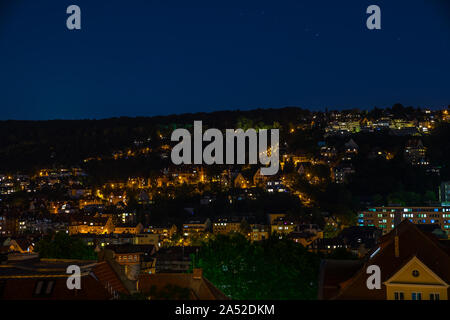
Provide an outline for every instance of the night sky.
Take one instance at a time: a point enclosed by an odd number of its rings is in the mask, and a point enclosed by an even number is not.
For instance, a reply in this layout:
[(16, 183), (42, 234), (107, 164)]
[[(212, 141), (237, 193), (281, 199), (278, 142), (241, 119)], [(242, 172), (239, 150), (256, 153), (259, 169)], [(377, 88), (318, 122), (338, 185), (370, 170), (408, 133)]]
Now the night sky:
[[(315, 110), (328, 109), (387, 107), (399, 102), (407, 106), (437, 107), (450, 104), (450, 6), (446, 0), (373, 1), (357, 0), (331, 1), (311, 0), (307, 1), (161, 0), (57, 0), (0, 0), (0, 119), (74, 119), (162, 115), (179, 113), (233, 109), (245, 110), (260, 107), (298, 106)], [(82, 31), (71, 31), (66, 28), (66, 8), (72, 4), (80, 5), (82, 13)], [(371, 31), (366, 28), (366, 7), (372, 4), (380, 5), (382, 12), (382, 30)]]

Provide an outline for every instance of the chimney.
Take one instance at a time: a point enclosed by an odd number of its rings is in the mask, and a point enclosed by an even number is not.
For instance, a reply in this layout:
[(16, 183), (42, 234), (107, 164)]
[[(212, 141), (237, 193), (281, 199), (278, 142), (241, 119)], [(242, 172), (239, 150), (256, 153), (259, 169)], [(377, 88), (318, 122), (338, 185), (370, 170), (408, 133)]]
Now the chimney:
[(398, 258), (399, 258), (399, 239), (398, 235), (395, 235), (394, 242), (395, 240), (395, 257)]
[(200, 280), (202, 279), (202, 275), (203, 271), (201, 268), (194, 268), (193, 271), (193, 279)]
[(398, 228), (396, 227), (401, 223), (402, 219), (401, 213), (399, 212), (395, 212), (394, 215), (394, 228)]

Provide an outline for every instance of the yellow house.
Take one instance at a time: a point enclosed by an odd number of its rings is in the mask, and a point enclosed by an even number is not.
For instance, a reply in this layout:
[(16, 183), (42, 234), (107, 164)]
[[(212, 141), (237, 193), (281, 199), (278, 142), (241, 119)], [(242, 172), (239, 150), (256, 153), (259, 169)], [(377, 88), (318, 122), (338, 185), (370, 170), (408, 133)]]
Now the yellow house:
[(155, 233), (139, 233), (138, 235), (137, 233), (133, 239), (133, 244), (138, 245), (154, 245), (157, 250), (159, 247), (160, 235)]
[(270, 227), (266, 225), (254, 224), (252, 224), (251, 227), (251, 232), (250, 239), (252, 242), (255, 241), (260, 241), (265, 240), (269, 238), (270, 234), (269, 229), (270, 231)]
[(245, 189), (250, 187), (250, 182), (246, 179), (245, 178), (241, 173), (239, 173), (234, 180), (234, 187), (236, 188)]
[(212, 224), (213, 228), (213, 233), (216, 234), (227, 234), (233, 232), (240, 232), (241, 223), (243, 219), (242, 217), (222, 217), (224, 218), (219, 218), (215, 220)]
[(82, 216), (72, 220), (69, 226), (69, 235), (78, 234), (83, 234), (87, 233), (94, 234), (108, 234), (114, 232), (114, 225), (112, 221), (112, 216), (106, 217), (96, 217)]
[(138, 224), (123, 224), (115, 226), (114, 231), (114, 233), (119, 234), (138, 234), (142, 232), (143, 230), (143, 225), (140, 223), (136, 223)]
[(153, 233), (159, 235), (159, 236), (161, 240), (166, 239), (170, 239), (177, 231), (177, 227), (174, 225), (169, 225), (165, 226), (150, 226), (145, 230), (143, 231)]
[(80, 209), (82, 209), (86, 207), (86, 206), (90, 206), (103, 205), (103, 201), (100, 199), (80, 199), (79, 201), (79, 205)]
[(271, 233), (286, 234), (284, 235), (289, 234), (295, 231), (297, 227), (297, 224), (290, 220), (283, 217), (280, 217), (276, 219), (271, 223)]
[(385, 287), (386, 285), (387, 300), (448, 300), (447, 292), (448, 292), (449, 285), (437, 275), (414, 255), (411, 260), (395, 274), (391, 278), (384, 282)]
[[(375, 248), (362, 260), (346, 261), (329, 259), (322, 261), (319, 274), (319, 299), (354, 300), (448, 300), (450, 288), (450, 243), (446, 240), (440, 240), (432, 232), (405, 219), (394, 230), (380, 238)], [(379, 279), (379, 288), (370, 287), (368, 283), (370, 275)], [(369, 267), (378, 266), (378, 271), (369, 272)]]

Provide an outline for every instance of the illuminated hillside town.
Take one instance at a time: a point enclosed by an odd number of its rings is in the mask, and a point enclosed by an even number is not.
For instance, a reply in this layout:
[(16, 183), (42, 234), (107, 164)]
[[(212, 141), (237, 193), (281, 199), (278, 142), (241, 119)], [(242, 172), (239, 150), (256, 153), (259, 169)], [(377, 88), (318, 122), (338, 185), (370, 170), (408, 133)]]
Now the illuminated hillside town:
[[(450, 146), (450, 111), (447, 106), (440, 109), (412, 108), (397, 104), (387, 109), (328, 111), (310, 111), (298, 108), (267, 109), (147, 118), (120, 118), (101, 120), (90, 120), (11, 123), (0, 128), (4, 140), (0, 149), (2, 167), (0, 177), (0, 299), (189, 299), (212, 300), (243, 299), (315, 299), (448, 300), (450, 280)], [(192, 133), (194, 120), (202, 120), (204, 128), (230, 128), (279, 130), (279, 171), (273, 175), (263, 175), (261, 164), (173, 164), (170, 154), (177, 142), (171, 140), (171, 133), (179, 128)], [(76, 293), (66, 288), (64, 268), (74, 264), (80, 266), (82, 288)], [(376, 264), (383, 270), (382, 289), (371, 291), (365, 286), (367, 265)], [(245, 158), (251, 158), (247, 142)], [(277, 272), (281, 263), (287, 272)], [(61, 134), (54, 136), (54, 128), (59, 128)], [(266, 273), (277, 274), (268, 279)]]
[(309, 313), (324, 319), (345, 318), (414, 318), (422, 310), (435, 317), (441, 306), (445, 319), (450, 292), (450, 0), (307, 1), (211, 0), (132, 1), (114, 0), (32, 1), (0, 0), (0, 301), (3, 318), (28, 317), (91, 318), (143, 317), (162, 319), (293, 319)]

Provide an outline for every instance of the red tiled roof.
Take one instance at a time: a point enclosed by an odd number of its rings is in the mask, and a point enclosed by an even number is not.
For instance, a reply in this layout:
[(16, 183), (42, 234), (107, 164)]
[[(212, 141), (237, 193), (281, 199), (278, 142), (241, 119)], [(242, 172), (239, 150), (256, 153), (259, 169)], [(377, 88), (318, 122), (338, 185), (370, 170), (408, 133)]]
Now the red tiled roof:
[(116, 273), (111, 267), (107, 261), (100, 262), (94, 267), (93, 272), (100, 282), (107, 287), (115, 291), (120, 293), (129, 294), (129, 292), (124, 285)]
[[(5, 300), (107, 300), (111, 298), (111, 296), (100, 282), (90, 275), (81, 276), (81, 289), (68, 290), (66, 283), (67, 277), (55, 278), (50, 277), (27, 278), (18, 278), (0, 279), (0, 299)], [(51, 293), (47, 295), (36, 295), (35, 293), (36, 287), (39, 281), (54, 281)], [(43, 293), (45, 292), (43, 288)]]

